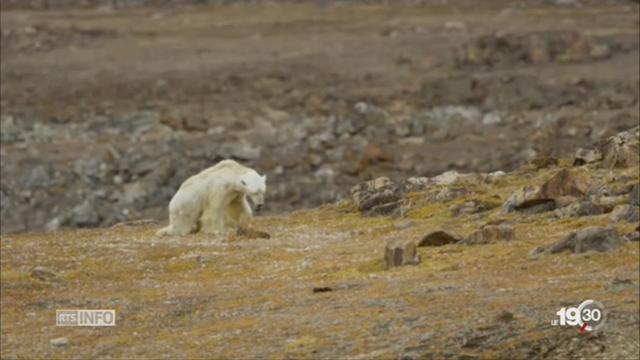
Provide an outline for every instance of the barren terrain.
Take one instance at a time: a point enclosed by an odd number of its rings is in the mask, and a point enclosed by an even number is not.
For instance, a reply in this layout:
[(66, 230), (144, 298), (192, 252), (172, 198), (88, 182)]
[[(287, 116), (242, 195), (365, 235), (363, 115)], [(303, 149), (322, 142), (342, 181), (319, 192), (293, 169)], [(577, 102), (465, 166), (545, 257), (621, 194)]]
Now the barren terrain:
[[(633, 1), (406, 1), (283, 2), (193, 1), (209, 5), (180, 6), (173, 2), (135, 1), (112, 9), (110, 1), (51, 0), (46, 11), (40, 2), (2, 1), (1, 19), (0, 180), (0, 358), (5, 359), (75, 358), (116, 359), (303, 358), (326, 359), (634, 359), (640, 351), (640, 214), (639, 5)], [(238, 234), (159, 237), (154, 234), (166, 222), (168, 201), (184, 179), (224, 158), (234, 158), (268, 176), (267, 212), (258, 214), (250, 228), (268, 233), (269, 239)], [(595, 332), (551, 325), (561, 307), (575, 307), (588, 298), (602, 302), (608, 316), (604, 327)], [(56, 327), (55, 309), (116, 309), (116, 327)]]
[(239, 160), (269, 175), (268, 212), (273, 213), (315, 206), (344, 197), (350, 187), (364, 180), (384, 175), (398, 178), (436, 175), (448, 170), (469, 171), (511, 170), (539, 155), (564, 155), (638, 123), (638, 5), (630, 1), (588, 2), (565, 6), (542, 1), (426, 1), (414, 6), (365, 4), (356, 1), (336, 4), (270, 2), (259, 5), (125, 7), (53, 7), (49, 10), (15, 8), (6, 3), (1, 14), (1, 142), (2, 178), (0, 183), (2, 232), (102, 226), (130, 219), (166, 217), (166, 205), (182, 180), (228, 156)]

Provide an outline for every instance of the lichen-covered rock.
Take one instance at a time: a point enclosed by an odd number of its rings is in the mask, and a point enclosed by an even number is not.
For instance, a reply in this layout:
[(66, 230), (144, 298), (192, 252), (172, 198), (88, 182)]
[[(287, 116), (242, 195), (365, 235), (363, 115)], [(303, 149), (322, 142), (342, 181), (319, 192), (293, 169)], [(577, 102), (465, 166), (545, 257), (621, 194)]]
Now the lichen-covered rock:
[(608, 138), (600, 148), (600, 150), (604, 156), (603, 166), (606, 168), (621, 167), (628, 167), (640, 164), (640, 127), (636, 127), (634, 128), (617, 134)]
[(602, 160), (603, 156), (599, 149), (589, 149), (579, 148), (574, 155), (573, 165), (578, 166), (596, 162)]
[(462, 238), (456, 234), (442, 230), (436, 230), (425, 235), (418, 243), (417, 247), (432, 246), (440, 246), (450, 244), (458, 243)]
[(640, 222), (640, 207), (627, 204), (617, 205), (613, 210), (610, 215), (610, 220), (614, 222), (626, 221), (629, 222), (636, 222), (634, 223)]
[(551, 178), (539, 187), (528, 186), (519, 191), (513, 193), (508, 199), (503, 206), (503, 212), (521, 211), (527, 213), (537, 213), (555, 209), (562, 198), (572, 197), (576, 199), (582, 198), (589, 193), (591, 183), (587, 177), (580, 173), (566, 169), (562, 169), (554, 174)]
[(623, 244), (624, 240), (619, 237), (614, 228), (596, 227), (587, 227), (573, 232), (563, 239), (547, 247), (541, 247), (536, 249), (530, 254), (537, 255), (542, 253), (553, 254), (565, 251), (570, 251), (573, 253), (583, 253), (589, 251), (595, 251), (602, 252), (614, 250)]
[(356, 186), (351, 189), (352, 198), (359, 211), (371, 215), (386, 215), (392, 212), (400, 206), (400, 201), (402, 197), (401, 189), (387, 177), (380, 177)]
[(386, 267), (387, 269), (405, 265), (414, 265), (419, 263), (420, 261), (416, 251), (416, 244), (412, 241), (392, 239), (387, 244), (385, 248), (385, 254), (384, 258)]
[(497, 207), (499, 205), (494, 203), (477, 200), (471, 200), (455, 207), (452, 212), (452, 216), (458, 216), (466, 214), (474, 214), (487, 211)]
[(469, 235), (468, 237), (463, 240), (463, 244), (485, 244), (503, 241), (509, 241), (515, 239), (515, 231), (512, 225), (504, 223), (500, 224), (488, 224), (483, 226), (478, 230)]
[(595, 205), (590, 201), (580, 201), (561, 208), (555, 210), (555, 215), (559, 218), (586, 216), (597, 215), (603, 213), (603, 209)]

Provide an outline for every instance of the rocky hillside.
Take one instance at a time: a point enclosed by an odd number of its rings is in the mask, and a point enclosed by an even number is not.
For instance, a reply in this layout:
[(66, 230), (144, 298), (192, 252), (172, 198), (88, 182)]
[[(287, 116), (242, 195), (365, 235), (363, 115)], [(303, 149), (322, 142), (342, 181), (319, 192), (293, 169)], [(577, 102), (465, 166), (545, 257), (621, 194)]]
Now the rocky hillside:
[[(185, 1), (119, 1), (133, 6), (121, 10), (109, 8), (113, 0), (2, 1), (1, 25), (0, 188), (1, 233), (97, 227), (140, 218), (166, 218), (168, 201), (185, 178), (229, 156), (269, 175), (268, 211), (272, 214), (313, 207), (345, 197), (352, 186), (384, 175), (391, 178), (432, 177), (446, 171), (471, 172), (511, 171), (539, 156), (564, 157), (639, 123), (639, 5), (631, 1), (470, 0), (352, 1), (188, 1), (211, 6), (172, 6)], [(50, 10), (38, 10), (48, 2)]]
[[(598, 147), (581, 149), (569, 158), (539, 157), (512, 172), (468, 173), (447, 172), (435, 177), (410, 178), (399, 182), (381, 178), (355, 186), (347, 199), (315, 209), (298, 211), (285, 216), (258, 217), (252, 228), (269, 233), (270, 239), (233, 235), (221, 238), (199, 234), (182, 237), (159, 238), (154, 235), (159, 225), (152, 222), (124, 223), (110, 228), (2, 235), (1, 310), (2, 317), (1, 354), (3, 359), (64, 358), (331, 358), (476, 359), (485, 358), (630, 359), (640, 352), (639, 334), (640, 182), (638, 151), (639, 127), (603, 140)], [(606, 326), (593, 333), (550, 325), (560, 307), (576, 306), (588, 298), (602, 302), (607, 312)], [(110, 328), (55, 327), (55, 309), (116, 309), (118, 326)]]

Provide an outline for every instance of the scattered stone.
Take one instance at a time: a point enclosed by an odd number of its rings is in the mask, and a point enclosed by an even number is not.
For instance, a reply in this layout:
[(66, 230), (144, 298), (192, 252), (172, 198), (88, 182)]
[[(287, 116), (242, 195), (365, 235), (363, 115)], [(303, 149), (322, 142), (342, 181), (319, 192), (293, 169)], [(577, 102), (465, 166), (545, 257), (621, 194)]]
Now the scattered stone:
[(571, 171), (567, 169), (562, 169), (552, 176), (549, 180), (539, 187), (526, 187), (519, 191), (513, 193), (503, 206), (503, 211), (506, 212), (520, 211), (531, 214), (553, 210), (557, 207), (556, 199), (568, 196), (579, 198), (583, 197), (589, 192), (590, 184), (589, 180), (584, 176)]
[(385, 250), (385, 256), (384, 258), (387, 270), (393, 267), (408, 265), (413, 265), (418, 264), (420, 260), (416, 252), (416, 245), (413, 241), (399, 240), (390, 240), (387, 244)]
[(612, 196), (605, 196), (597, 197), (593, 199), (593, 203), (600, 208), (606, 213), (612, 211), (616, 206), (621, 205), (627, 204), (628, 200), (628, 196), (624, 195), (616, 195)]
[(236, 235), (246, 237), (251, 239), (255, 239), (259, 238), (264, 239), (270, 239), (271, 235), (265, 231), (257, 230), (249, 228), (242, 228), (242, 227), (237, 229)]
[(550, 167), (556, 166), (560, 163), (559, 162), (557, 158), (546, 156), (542, 156), (544, 157), (537, 157), (533, 159), (529, 162), (531, 166), (534, 170), (537, 170)]
[(451, 170), (434, 177), (431, 179), (432, 183), (436, 184), (437, 185), (450, 185), (454, 183), (460, 179), (461, 178), (461, 174), (454, 170)]
[(603, 165), (605, 168), (622, 167), (630, 167), (640, 164), (640, 127), (635, 127), (635, 128), (619, 133), (618, 134), (608, 138), (600, 148), (601, 151), (604, 155)]
[(39, 280), (44, 281), (49, 281), (53, 280), (57, 278), (57, 274), (52, 270), (42, 266), (37, 266), (31, 270), (31, 276)]
[(635, 184), (632, 189), (629, 196), (629, 203), (634, 206), (640, 206), (640, 186), (639, 184)]
[(599, 149), (594, 149), (586, 150), (588, 149), (579, 148), (574, 155), (573, 166), (579, 166), (596, 162), (602, 160), (603, 156)]
[(536, 249), (530, 254), (535, 255), (543, 253), (553, 254), (565, 251), (570, 251), (575, 254), (584, 253), (590, 251), (604, 252), (613, 250), (617, 248), (623, 243), (623, 239), (619, 237), (614, 228), (594, 227), (587, 227), (573, 232), (563, 239), (547, 247), (541, 247)]
[(352, 197), (359, 211), (372, 215), (386, 215), (392, 212), (400, 206), (400, 201), (402, 197), (398, 186), (389, 179), (385, 177), (381, 177), (356, 186), (351, 189)]
[(515, 319), (513, 314), (511, 312), (504, 310), (497, 314), (495, 318), (495, 319), (500, 322), (510, 322), (514, 320)]
[(233, 158), (243, 160), (256, 160), (260, 158), (261, 154), (261, 149), (259, 146), (255, 147), (250, 144), (241, 142), (236, 142), (232, 143), (225, 143), (221, 145), (218, 151), (219, 155), (224, 158)]
[(566, 169), (562, 169), (551, 177), (547, 182), (542, 185), (538, 194), (538, 198), (547, 198), (549, 199), (564, 196), (572, 196), (581, 197), (587, 194), (590, 187), (590, 183), (586, 176), (577, 175), (579, 174)]
[(313, 289), (313, 293), (330, 292), (334, 290), (330, 287), (314, 287)]
[(457, 198), (466, 194), (467, 194), (467, 189), (460, 187), (448, 188), (444, 188), (437, 191), (432, 195), (432, 200), (438, 202), (447, 202)]
[(415, 222), (411, 221), (404, 221), (406, 222), (402, 222), (394, 224), (394, 228), (398, 230), (404, 230), (415, 226), (416, 224)]
[(627, 241), (640, 241), (640, 231), (638, 230), (634, 231), (633, 231), (625, 235), (624, 238)]
[(72, 220), (74, 224), (78, 227), (90, 227), (95, 226), (99, 224), (101, 219), (96, 209), (95, 202), (91, 199), (87, 199), (72, 209)]
[(640, 222), (640, 207), (626, 204), (622, 205), (617, 205), (613, 210), (610, 215), (610, 220), (614, 222), (626, 221), (636, 223)]
[(61, 338), (57, 338), (50, 340), (50, 344), (53, 346), (58, 347), (63, 347), (68, 345), (69, 343), (69, 339), (65, 337), (59, 337)]
[(462, 241), (462, 243), (471, 245), (492, 243), (500, 241), (509, 241), (515, 239), (515, 232), (513, 226), (509, 224), (503, 223), (501, 224), (490, 224), (482, 226), (479, 230), (475, 231)]
[(503, 122), (502, 118), (500, 114), (500, 113), (491, 111), (493, 112), (484, 113), (482, 120), (482, 124), (485, 125), (490, 125), (499, 124)]
[(591, 39), (578, 32), (572, 31), (540, 31), (523, 34), (493, 34), (481, 36), (471, 42), (465, 44), (456, 52), (456, 62), (459, 67), (472, 66), (483, 66), (492, 67), (522, 63), (533, 64), (539, 64), (553, 62), (571, 62), (590, 61), (604, 59), (610, 56), (611, 50), (608, 44)]
[(455, 207), (452, 212), (452, 216), (458, 216), (466, 214), (474, 214), (482, 212), (488, 211), (500, 205), (495, 203), (491, 203), (478, 200), (471, 200)]
[(115, 223), (115, 224), (110, 227), (113, 228), (117, 228), (131, 226), (137, 226), (148, 225), (157, 224), (158, 222), (157, 220), (153, 219), (140, 219), (136, 220), (133, 220)]
[(555, 215), (560, 218), (587, 216), (602, 214), (603, 212), (601, 208), (595, 205), (590, 201), (580, 201), (561, 208), (555, 210)]
[(430, 233), (425, 236), (419, 241), (417, 245), (418, 247), (435, 246), (441, 246), (449, 244), (454, 244), (459, 242), (462, 238), (456, 234), (452, 233), (442, 230), (437, 230)]

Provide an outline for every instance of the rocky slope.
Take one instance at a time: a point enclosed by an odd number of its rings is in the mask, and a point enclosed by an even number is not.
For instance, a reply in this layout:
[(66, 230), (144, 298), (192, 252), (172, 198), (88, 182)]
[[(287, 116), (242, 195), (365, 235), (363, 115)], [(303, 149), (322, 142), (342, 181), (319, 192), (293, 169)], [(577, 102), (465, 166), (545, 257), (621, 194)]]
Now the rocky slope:
[[(2, 235), (1, 310), (2, 317), (1, 354), (3, 359), (60, 358), (348, 358), (463, 359), (489, 358), (628, 359), (638, 355), (640, 260), (638, 139), (639, 128), (605, 139), (598, 147), (579, 150), (573, 158), (538, 158), (512, 172), (459, 174), (451, 171), (434, 177), (394, 181), (382, 178), (353, 187), (350, 198), (312, 210), (298, 211), (285, 216), (258, 217), (252, 227), (270, 233), (270, 240), (231, 235), (221, 239), (201, 234), (160, 239), (154, 235), (160, 223), (124, 224), (110, 228), (8, 235)], [(607, 311), (607, 325), (595, 333), (581, 333), (578, 328), (551, 326), (560, 307), (575, 306), (587, 299), (602, 301)], [(116, 328), (56, 328), (54, 310), (63, 308), (100, 308), (117, 310)]]
[[(382, 1), (339, 1), (340, 5), (307, 1), (208, 1), (212, 6), (198, 6), (146, 6), (150, 1), (127, 2), (135, 7), (116, 11), (104, 6), (113, 1), (50, 0), (51, 11), (19, 10), (2, 0), (0, 141), (0, 229), (3, 233), (103, 226), (138, 218), (165, 218), (168, 201), (185, 178), (229, 156), (269, 174), (268, 210), (272, 213), (312, 207), (342, 198), (353, 185), (382, 176), (393, 178), (434, 176), (446, 171), (512, 171), (537, 156), (568, 156), (579, 146), (585, 147), (639, 123), (638, 5), (629, 1), (522, 1), (506, 0), (404, 1), (399, 6), (381, 6)], [(33, 1), (37, 9), (44, 1)]]

